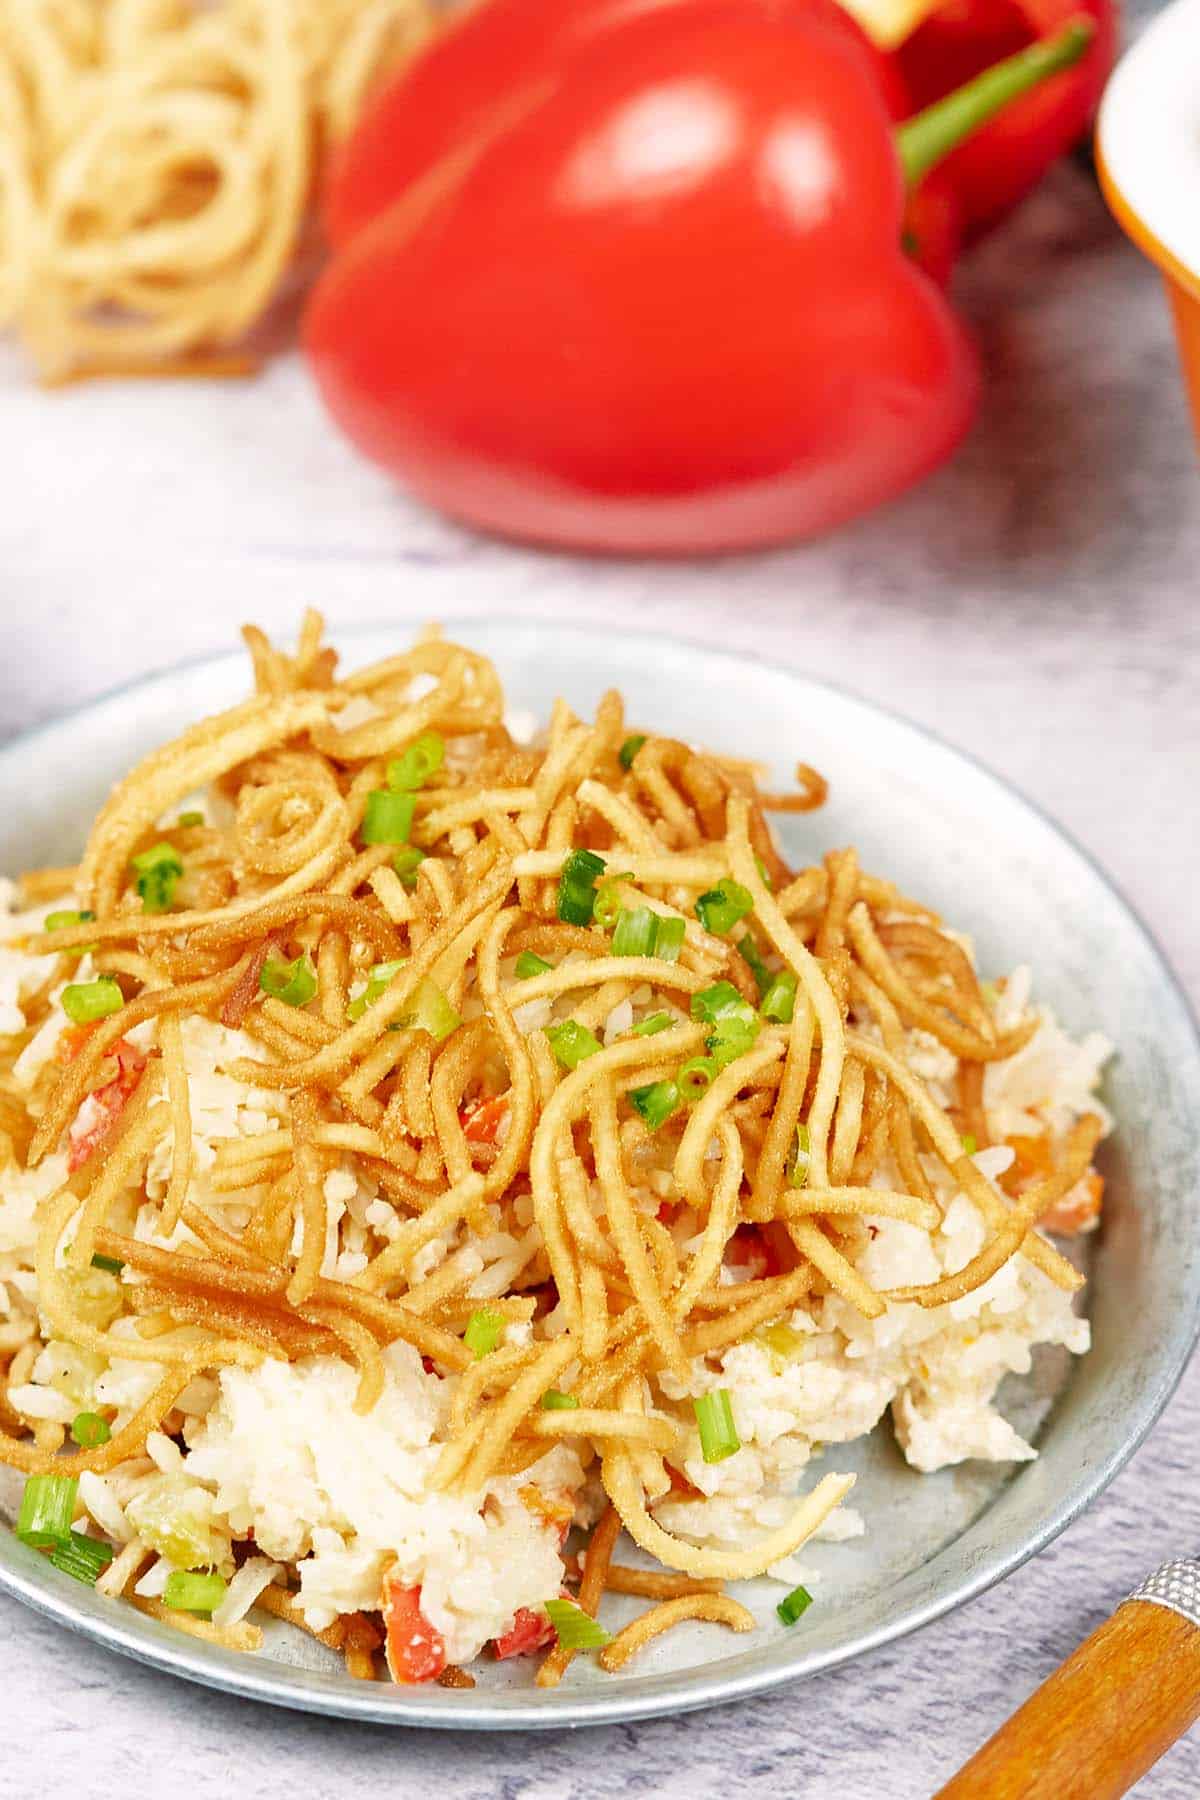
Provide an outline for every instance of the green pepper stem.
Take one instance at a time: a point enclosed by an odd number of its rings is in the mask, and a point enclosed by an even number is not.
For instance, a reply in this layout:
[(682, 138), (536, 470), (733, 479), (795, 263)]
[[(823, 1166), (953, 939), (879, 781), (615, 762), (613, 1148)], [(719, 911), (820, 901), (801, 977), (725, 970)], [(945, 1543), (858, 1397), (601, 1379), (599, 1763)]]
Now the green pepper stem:
[(926, 174), (972, 134), (1016, 99), (1050, 76), (1074, 65), (1086, 53), (1095, 35), (1095, 21), (1083, 15), (1069, 21), (1055, 36), (1032, 44), (991, 67), (900, 125), (894, 135), (907, 186), (914, 188)]

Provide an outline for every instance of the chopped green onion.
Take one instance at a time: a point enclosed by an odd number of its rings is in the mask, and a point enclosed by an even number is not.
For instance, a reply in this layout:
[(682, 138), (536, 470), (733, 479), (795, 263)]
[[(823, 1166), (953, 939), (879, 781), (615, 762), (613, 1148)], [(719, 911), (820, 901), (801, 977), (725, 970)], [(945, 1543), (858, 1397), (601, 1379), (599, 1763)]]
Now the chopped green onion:
[(805, 1186), (808, 1182), (810, 1154), (810, 1134), (806, 1124), (800, 1122), (796, 1129), (796, 1143), (788, 1173), (789, 1185), (796, 1188)]
[(716, 1062), (707, 1057), (695, 1057), (685, 1062), (677, 1072), (676, 1083), (680, 1094), (686, 1103), (690, 1104), (702, 1097), (717, 1073)]
[(464, 1333), (463, 1341), (466, 1348), (471, 1351), (476, 1360), (481, 1360), (498, 1346), (504, 1331), (506, 1322), (504, 1315), (484, 1309), (471, 1314)]
[(592, 1032), (571, 1018), (546, 1028), (546, 1034), (556, 1059), (562, 1067), (572, 1071), (582, 1061), (600, 1051), (601, 1045)]
[(90, 910), (57, 910), (46, 914), (44, 921), (44, 929), (50, 932), (71, 927), (95, 920), (95, 913)]
[(753, 897), (743, 886), (730, 878), (723, 878), (715, 888), (700, 895), (695, 906), (696, 916), (706, 931), (722, 936), (753, 910)]
[(543, 1410), (570, 1410), (577, 1409), (580, 1403), (577, 1397), (570, 1393), (552, 1389), (547, 1391), (542, 1395), (540, 1404)]
[(653, 954), (660, 960), (672, 963), (677, 961), (685, 939), (686, 921), (681, 917), (657, 915), (657, 927)]
[(750, 968), (755, 980), (761, 998), (768, 990), (772, 981), (772, 976), (762, 959), (755, 940), (748, 931), (738, 942), (737, 948), (744, 960)]
[(18, 1539), (36, 1549), (60, 1548), (68, 1542), (78, 1489), (78, 1481), (75, 1477), (43, 1474), (30, 1476), (25, 1483), (15, 1529)]
[(427, 1032), (437, 1042), (441, 1042), (460, 1026), (462, 1021), (443, 991), (431, 978), (426, 977), (420, 983), (413, 998), (412, 1010), (400, 1021), (402, 1025)]
[(205, 816), (203, 812), (198, 810), (188, 810), (179, 814), (177, 824), (179, 828), (189, 828), (205, 825)]
[(968, 1133), (962, 1135), (961, 1141), (964, 1154), (969, 1157), (973, 1157), (977, 1153), (978, 1147), (977, 1138), (972, 1134)]
[(71, 1437), (83, 1449), (93, 1449), (108, 1442), (112, 1436), (108, 1422), (100, 1414), (93, 1412), (80, 1412), (71, 1424)]
[(629, 770), (636, 755), (646, 740), (645, 734), (633, 734), (626, 739), (621, 746), (618, 754), (620, 764), (625, 770)]
[(306, 1006), (316, 994), (318, 984), (316, 974), (306, 955), (302, 954), (291, 962), (268, 958), (260, 971), (259, 985), (262, 992), (292, 1007)]
[(710, 987), (692, 995), (690, 1006), (691, 1017), (711, 1023), (728, 1013), (736, 1015), (743, 1011), (752, 1016), (749, 1006), (730, 982), (722, 980)]
[(677, 1111), (681, 1103), (679, 1088), (674, 1081), (665, 1080), (627, 1091), (627, 1097), (646, 1124), (650, 1131), (656, 1131)]
[[(47, 914), (42, 924), (47, 932), (70, 928), (95, 920), (95, 913), (90, 910), (57, 910)], [(73, 946), (61, 954), (79, 958), (98, 949), (98, 944), (89, 944)]]
[(417, 882), (417, 869), (426, 858), (426, 853), (415, 846), (405, 845), (396, 852), (392, 859), (392, 867), (406, 889), (410, 891), (415, 889)]
[(612, 952), (613, 956), (647, 957), (653, 955), (656, 936), (657, 919), (655, 914), (648, 906), (641, 906), (633, 910), (622, 908), (617, 917), (612, 939)]
[(550, 971), (553, 966), (550, 962), (529, 951), (522, 951), (516, 960), (515, 973), (517, 979), (525, 980)]
[(711, 1464), (724, 1460), (742, 1447), (734, 1422), (729, 1391), (723, 1388), (696, 1397), (693, 1403), (701, 1444), (701, 1451), (704, 1462)]
[(596, 892), (593, 907), (593, 921), (603, 930), (610, 930), (618, 920), (621, 909), (618, 884), (632, 879), (631, 873), (625, 872), (609, 876), (599, 887)]
[(632, 1034), (639, 1036), (652, 1036), (668, 1028), (672, 1024), (671, 1016), (667, 1013), (661, 1011), (648, 1016), (632, 1027)]
[(427, 732), (422, 734), (395, 759), (387, 764), (387, 787), (394, 791), (411, 791), (423, 787), (428, 780), (443, 764), (445, 753), (444, 739), (437, 732)]
[(186, 1571), (175, 1569), (167, 1576), (163, 1591), (163, 1603), (167, 1608), (199, 1614), (211, 1614), (221, 1602), (227, 1590), (227, 1583), (217, 1574)]
[(693, 1018), (705, 1020), (714, 1026), (705, 1046), (719, 1069), (752, 1049), (760, 1028), (760, 1022), (753, 1009), (729, 982), (722, 981), (692, 996), (691, 1011)]
[(63, 990), (61, 1000), (64, 1012), (76, 1024), (91, 1023), (117, 1012), (124, 1006), (124, 996), (115, 978), (105, 976), (90, 982), (66, 985)]
[(120, 1274), (124, 1267), (123, 1261), (95, 1253), (91, 1259), (91, 1266), (114, 1274)]
[(791, 971), (783, 971), (775, 976), (762, 999), (760, 1011), (764, 1019), (784, 1024), (790, 1023), (793, 1018), (797, 986), (797, 975)]
[(592, 920), (595, 901), (595, 885), (606, 866), (605, 859), (588, 850), (572, 850), (564, 860), (560, 875), (557, 899), (557, 915), (560, 920), (582, 926), (588, 925)]
[(544, 1609), (557, 1634), (559, 1644), (566, 1650), (588, 1650), (604, 1648), (611, 1640), (611, 1634), (573, 1601), (559, 1598), (544, 1602)]
[(765, 863), (762, 858), (756, 855), (755, 860), (757, 871), (764, 886), (769, 891), (773, 890), (773, 881)]
[(788, 1594), (776, 1607), (777, 1615), (785, 1626), (794, 1625), (812, 1603), (812, 1597), (806, 1588), (801, 1585)]
[(62, 1572), (87, 1585), (94, 1585), (98, 1576), (113, 1559), (114, 1551), (109, 1545), (84, 1533), (71, 1531), (66, 1543), (55, 1548), (48, 1557), (51, 1564)]
[(148, 850), (132, 857), (130, 865), (137, 877), (136, 886), (143, 903), (143, 912), (150, 914), (159, 914), (168, 911), (173, 903), (175, 888), (183, 873), (183, 863), (177, 851), (169, 843), (161, 842)]
[(415, 809), (415, 797), (411, 792), (401, 793), (385, 789), (376, 789), (368, 793), (361, 831), (363, 843), (369, 845), (407, 845)]
[(393, 961), (377, 964), (370, 969), (366, 990), (349, 1003), (346, 1015), (353, 1021), (361, 1018), (366, 1009), (380, 998), (406, 959), (398, 959)]

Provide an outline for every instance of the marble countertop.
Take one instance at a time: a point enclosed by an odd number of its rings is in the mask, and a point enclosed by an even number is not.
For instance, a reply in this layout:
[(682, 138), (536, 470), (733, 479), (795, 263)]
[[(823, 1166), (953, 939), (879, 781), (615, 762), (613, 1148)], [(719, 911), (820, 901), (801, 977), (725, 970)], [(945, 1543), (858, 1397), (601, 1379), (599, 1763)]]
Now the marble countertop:
[[(12, 358), (0, 366), (0, 458), (7, 474), (0, 518), (0, 736), (12, 733), (135, 674), (226, 645), (243, 618), (288, 630), (308, 603), (333, 620), (410, 620), (492, 608), (591, 618), (750, 646), (880, 699), (975, 753), (1033, 795), (1097, 856), (1150, 922), (1194, 999), (1200, 999), (1196, 775), (1200, 767), (1199, 488), (1163, 298), (1155, 277), (1117, 235), (1083, 171), (1067, 165), (1014, 226), (977, 256), (965, 292), (990, 374), (981, 423), (955, 463), (897, 506), (812, 547), (701, 566), (587, 563), (517, 551), (469, 537), (401, 499), (324, 427), (301, 367), (285, 358), (253, 385), (141, 384), (38, 393)], [(550, 1737), (484, 1738), (371, 1729), (271, 1711), (170, 1680), (66, 1635), (0, 1595), (1, 1796), (69, 1790), (79, 1800), (106, 1800), (118, 1793), (287, 1796), (385, 1793), (476, 1800), (601, 1800), (601, 1796), (792, 1795), (808, 1800), (923, 1800), (1147, 1571), (1200, 1536), (1200, 1368), (1193, 1370), (1145, 1448), (1097, 1505), (1036, 1560), (964, 1610), (846, 1669), (713, 1714)], [(1177, 1746), (1136, 1791), (1148, 1800), (1191, 1800), (1200, 1789), (1200, 1732)]]

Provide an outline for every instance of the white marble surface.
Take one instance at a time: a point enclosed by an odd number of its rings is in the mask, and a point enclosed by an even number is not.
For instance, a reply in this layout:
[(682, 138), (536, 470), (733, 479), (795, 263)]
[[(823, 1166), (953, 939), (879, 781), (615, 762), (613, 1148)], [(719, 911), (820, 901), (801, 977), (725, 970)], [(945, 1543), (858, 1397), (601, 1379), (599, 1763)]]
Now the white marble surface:
[[(244, 617), (283, 629), (312, 601), (337, 621), (407, 619), (489, 608), (586, 616), (756, 647), (885, 701), (975, 752), (1035, 796), (1100, 858), (1149, 920), (1195, 999), (1200, 997), (1196, 784), (1200, 769), (1200, 622), (1194, 598), (1200, 551), (1200, 495), (1157, 281), (1120, 241), (1080, 170), (1067, 167), (1020, 222), (979, 256), (966, 290), (991, 374), (983, 420), (958, 462), (897, 507), (814, 547), (698, 567), (575, 563), (475, 541), (404, 502), (326, 430), (299, 366), (285, 360), (255, 385), (99, 387), (49, 396), (25, 386), (14, 360), (0, 368), (0, 733), (9, 734), (131, 675), (226, 644)], [(1098, 1505), (1034, 1563), (959, 1614), (845, 1670), (716, 1714), (566, 1736), (475, 1739), (361, 1728), (268, 1711), (173, 1682), (69, 1637), (0, 1596), (0, 1796), (69, 1792), (84, 1800), (125, 1793), (290, 1796), (413, 1794), (469, 1800), (590, 1800), (607, 1795), (790, 1794), (808, 1800), (922, 1800), (1147, 1570), (1200, 1538), (1200, 1369), (1190, 1375), (1149, 1443)], [(1177, 1747), (1137, 1791), (1148, 1800), (1190, 1800), (1200, 1789), (1200, 1733)]]

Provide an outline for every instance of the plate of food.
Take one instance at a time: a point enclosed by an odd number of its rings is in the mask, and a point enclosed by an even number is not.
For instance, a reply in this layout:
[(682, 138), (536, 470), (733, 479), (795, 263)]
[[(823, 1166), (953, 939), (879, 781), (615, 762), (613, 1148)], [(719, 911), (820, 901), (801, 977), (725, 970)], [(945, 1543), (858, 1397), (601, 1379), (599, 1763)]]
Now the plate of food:
[(329, 644), (313, 614), (286, 651), (248, 630), (249, 661), (232, 655), (151, 677), (0, 750), (0, 1520), (0, 1585), (65, 1624), (155, 1666), (256, 1699), (376, 1721), (457, 1728), (556, 1727), (675, 1711), (742, 1696), (847, 1660), (961, 1604), (1040, 1549), (1104, 1488), (1166, 1404), (1198, 1333), (1200, 1051), (1186, 1003), (1146, 931), (1092, 863), (1032, 806), (979, 766), (906, 722), (794, 671), (675, 641), (511, 619), (458, 620), (452, 636), (371, 627)]

